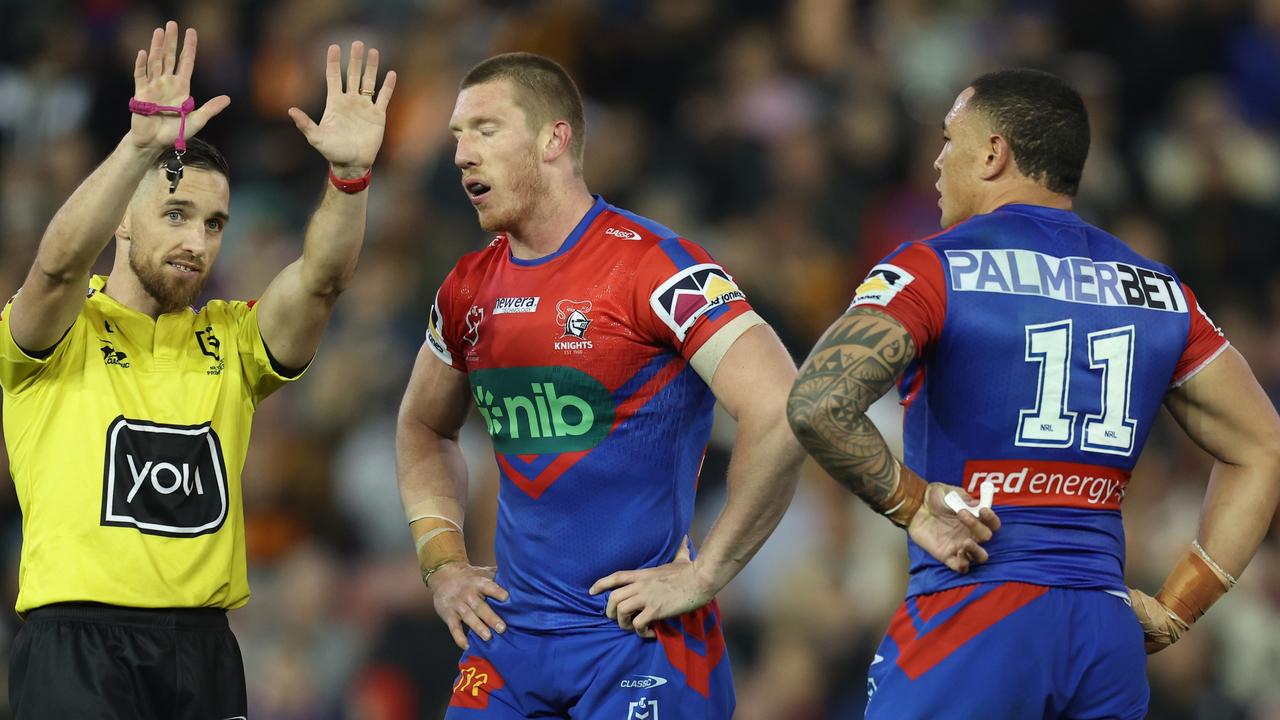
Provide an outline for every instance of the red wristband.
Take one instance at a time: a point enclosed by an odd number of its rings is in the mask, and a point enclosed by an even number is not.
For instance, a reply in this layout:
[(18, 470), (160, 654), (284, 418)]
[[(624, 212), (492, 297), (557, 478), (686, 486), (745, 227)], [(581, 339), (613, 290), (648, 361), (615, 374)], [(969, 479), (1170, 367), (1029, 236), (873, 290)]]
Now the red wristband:
[(329, 173), (329, 178), (331, 182), (335, 187), (343, 192), (350, 194), (358, 193), (367, 189), (370, 183), (372, 169), (367, 170), (365, 174), (358, 178), (352, 179), (342, 179), (337, 176), (330, 166)]

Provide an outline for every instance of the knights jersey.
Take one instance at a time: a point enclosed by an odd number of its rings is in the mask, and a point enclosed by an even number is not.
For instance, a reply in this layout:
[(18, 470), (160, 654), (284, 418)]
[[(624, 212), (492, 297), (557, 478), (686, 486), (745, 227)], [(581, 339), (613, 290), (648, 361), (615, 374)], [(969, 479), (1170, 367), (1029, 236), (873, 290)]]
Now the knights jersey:
[(1082, 221), (1072, 212), (1031, 205), (1009, 205), (957, 225), (927, 240), (904, 244), (873, 269), (858, 289), (852, 306), (878, 308), (903, 323), (918, 351), (899, 383), (904, 415), (904, 463), (928, 481), (959, 485), (977, 499), (984, 483), (991, 483), (1002, 527), (985, 546), (991, 559), (958, 576), (908, 539), (911, 576), (908, 597), (966, 584), (1002, 581), (1124, 592), (1124, 540), (1120, 509), (1128, 480), (1167, 391), (1188, 380), (1226, 348), (1228, 342), (1200, 308), (1191, 290), (1167, 267), (1139, 255), (1115, 237)]
[(689, 528), (699, 470), (710, 431), (715, 400), (707, 384), (722, 353), (747, 329), (761, 323), (730, 275), (701, 248), (657, 223), (614, 207), (598, 198), (556, 253), (532, 261), (515, 258), (504, 234), (484, 249), (464, 256), (442, 283), (430, 315), (426, 343), (440, 360), (467, 373), (474, 401), (491, 437), (501, 478), (495, 547), (499, 582), (511, 595), (499, 610), (510, 626), (544, 630), (610, 625), (604, 611), (607, 593), (592, 598), (586, 591), (598, 579), (616, 571), (660, 565), (672, 560)]

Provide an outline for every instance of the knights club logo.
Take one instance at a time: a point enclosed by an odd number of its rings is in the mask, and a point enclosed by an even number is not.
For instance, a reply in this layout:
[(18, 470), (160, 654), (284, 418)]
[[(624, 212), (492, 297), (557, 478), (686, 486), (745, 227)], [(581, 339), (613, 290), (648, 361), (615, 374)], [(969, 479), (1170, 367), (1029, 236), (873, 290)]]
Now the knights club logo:
[(580, 352), (593, 347), (591, 341), (586, 339), (586, 333), (588, 328), (593, 322), (589, 316), (592, 309), (592, 302), (585, 301), (560, 300), (556, 306), (556, 321), (560, 325), (562, 332), (560, 339), (555, 342), (555, 349)]
[(588, 327), (592, 322), (588, 315), (592, 308), (592, 303), (588, 301), (577, 302), (569, 300), (561, 300), (557, 305), (557, 322), (561, 324), (563, 331), (562, 337), (573, 337), (585, 340), (585, 334)]

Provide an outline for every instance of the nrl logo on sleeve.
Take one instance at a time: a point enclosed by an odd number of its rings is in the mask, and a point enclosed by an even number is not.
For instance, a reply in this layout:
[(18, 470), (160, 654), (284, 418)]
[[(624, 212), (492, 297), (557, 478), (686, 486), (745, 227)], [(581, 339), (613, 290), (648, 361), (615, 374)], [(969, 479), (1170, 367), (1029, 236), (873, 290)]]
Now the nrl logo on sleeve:
[(540, 298), (538, 297), (504, 297), (496, 299), (493, 311), (493, 315), (520, 313), (532, 313), (536, 312)]
[(867, 304), (886, 306), (904, 288), (914, 280), (914, 276), (898, 266), (890, 264), (879, 264), (872, 268), (864, 281), (857, 287), (852, 305)]
[(188, 426), (168, 425), (118, 416), (107, 428), (101, 524), (105, 526), (132, 527), (145, 534), (175, 537), (191, 537), (215, 532), (222, 526), (228, 511), (227, 477), (219, 439), (209, 423)]
[(484, 317), (484, 309), (476, 305), (472, 305), (464, 319), (466, 327), (466, 331), (463, 336), (463, 341), (474, 347), (478, 343), (479, 337), (479, 327)]
[(728, 273), (718, 265), (711, 263), (702, 263), (683, 270), (662, 284), (651, 296), (651, 306), (657, 315), (675, 334), (679, 341), (683, 341), (689, 329), (704, 315), (732, 302), (744, 300), (745, 296)]

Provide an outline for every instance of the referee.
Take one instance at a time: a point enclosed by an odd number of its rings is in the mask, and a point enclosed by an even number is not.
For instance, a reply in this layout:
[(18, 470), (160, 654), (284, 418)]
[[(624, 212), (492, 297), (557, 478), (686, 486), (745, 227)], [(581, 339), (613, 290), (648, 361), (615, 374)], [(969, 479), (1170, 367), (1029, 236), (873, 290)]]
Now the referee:
[[(9, 692), (14, 718), (224, 719), (247, 716), (244, 670), (237, 642), (227, 626), (226, 612), (248, 601), (241, 480), (253, 413), (260, 400), (303, 372), (317, 347), (336, 300), (355, 268), (364, 233), (370, 168), (379, 149), (396, 75), (389, 73), (375, 100), (378, 54), (355, 41), (351, 47), (344, 90), (339, 46), (327, 48), (327, 105), (319, 125), (294, 107), (288, 113), (305, 137), (331, 165), (323, 197), (306, 230), (302, 256), (279, 273), (256, 303), (216, 300), (193, 310), (217, 255), (229, 214), (228, 165), (215, 148), (191, 137), (230, 103), (223, 95), (196, 107), (188, 95), (197, 46), (196, 32), (188, 28), (178, 55), (178, 24), (169, 22), (136, 57), (131, 128), (108, 158), (76, 190), (51, 221), (23, 286), (0, 313), (0, 383), (3, 387), (3, 430), (24, 521), (17, 611), (26, 619), (13, 644)], [(90, 277), (90, 269), (113, 235), (116, 243), (111, 275)]]

